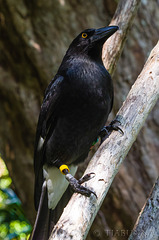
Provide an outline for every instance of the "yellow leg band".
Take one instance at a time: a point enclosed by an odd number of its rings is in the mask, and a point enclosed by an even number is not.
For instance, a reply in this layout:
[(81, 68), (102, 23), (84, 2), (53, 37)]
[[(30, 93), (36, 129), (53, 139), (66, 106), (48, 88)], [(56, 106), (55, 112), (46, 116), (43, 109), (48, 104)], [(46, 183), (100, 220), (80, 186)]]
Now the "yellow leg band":
[(68, 169), (66, 170), (70, 171), (67, 165), (62, 165), (59, 167), (59, 171), (60, 170), (62, 174), (64, 174), (63, 171), (63, 170)]

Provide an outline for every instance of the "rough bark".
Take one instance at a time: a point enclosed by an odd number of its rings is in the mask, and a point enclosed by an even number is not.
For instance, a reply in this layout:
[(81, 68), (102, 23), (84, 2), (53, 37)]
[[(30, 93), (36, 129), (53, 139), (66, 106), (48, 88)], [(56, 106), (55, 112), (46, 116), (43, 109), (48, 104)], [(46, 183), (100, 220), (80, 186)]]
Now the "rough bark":
[(123, 1), (119, 1), (119, 3), (110, 25), (118, 25), (119, 29), (116, 34), (109, 39), (107, 41), (104, 45), (103, 50), (103, 61), (106, 68), (109, 72), (111, 74), (113, 73), (117, 63), (117, 61), (119, 58), (123, 49), (124, 44), (128, 34), (128, 32), (131, 27), (140, 3), (142, 2), (139, 0), (121, 0)]
[(129, 235), (129, 240), (157, 240), (159, 237), (159, 178), (158, 178), (154, 186), (150, 195), (145, 204), (145, 205), (140, 213), (136, 223), (132, 232), (130, 236)]
[[(33, 222), (34, 218), (33, 193), (33, 184), (34, 180), (33, 169), (33, 152), (34, 138), (37, 120), (44, 90), (47, 85), (56, 72), (66, 49), (73, 38), (81, 31), (86, 28), (95, 27), (101, 27), (109, 24), (110, 20), (114, 13), (117, 5), (116, 1), (104, 0), (81, 1), (73, 0), (38, 1), (12, 0), (0, 0), (0, 70), (0, 151), (6, 163), (13, 181), (13, 186), (21, 200), (28, 217)], [(129, 233), (133, 226), (137, 216), (146, 199), (153, 184), (158, 175), (159, 169), (159, 163), (158, 159), (159, 151), (159, 101), (146, 122), (138, 137), (120, 170), (103, 204), (87, 238), (89, 240), (96, 240), (112, 238), (115, 239), (127, 239)], [(150, 51), (157, 42), (159, 35), (158, 31), (159, 27), (159, 6), (157, 0), (148, 1), (142, 0), (141, 5), (135, 19), (135, 23), (131, 29), (122, 55), (117, 66), (117, 69), (113, 77), (115, 90), (115, 94), (114, 109), (111, 118), (113, 118), (125, 99), (130, 88), (142, 68), (145, 61)]]
[(159, 98), (159, 73), (158, 69), (159, 59), (159, 42), (152, 51), (141, 73), (132, 87), (126, 99), (118, 113), (117, 116), (121, 123), (121, 127), (124, 133), (123, 136), (121, 133), (113, 132), (105, 142), (103, 143), (90, 162), (84, 174), (92, 172), (95, 173), (95, 177), (87, 183), (87, 187), (93, 189), (97, 195), (97, 200), (94, 196), (87, 198), (78, 194), (74, 194), (59, 220), (55, 226), (49, 239), (49, 240), (68, 239), (75, 239), (80, 240), (85, 239), (92, 223), (107, 193), (114, 178), (118, 171), (120, 166), (136, 138), (148, 115)]

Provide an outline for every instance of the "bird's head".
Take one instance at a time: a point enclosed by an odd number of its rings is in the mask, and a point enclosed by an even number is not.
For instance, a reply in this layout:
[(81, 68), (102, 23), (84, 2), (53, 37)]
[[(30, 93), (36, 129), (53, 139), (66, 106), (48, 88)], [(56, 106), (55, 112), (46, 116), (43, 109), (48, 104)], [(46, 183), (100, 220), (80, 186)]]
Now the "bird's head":
[(107, 26), (109, 27), (105, 27), (97, 29), (87, 29), (83, 31), (74, 39), (69, 48), (67, 52), (67, 54), (74, 55), (87, 55), (95, 60), (101, 58), (102, 51), (102, 47), (105, 41), (113, 34), (119, 29), (118, 26)]

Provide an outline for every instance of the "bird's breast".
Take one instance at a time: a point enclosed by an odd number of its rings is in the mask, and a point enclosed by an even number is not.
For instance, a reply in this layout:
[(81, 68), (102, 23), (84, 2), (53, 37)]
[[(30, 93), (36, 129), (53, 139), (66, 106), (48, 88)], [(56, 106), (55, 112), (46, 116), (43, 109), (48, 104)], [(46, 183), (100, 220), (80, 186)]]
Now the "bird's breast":
[(63, 101), (66, 108), (73, 108), (71, 109), (77, 108), (77, 107), (82, 109), (88, 111), (88, 108), (97, 111), (99, 108), (99, 111), (103, 109), (106, 111), (109, 106), (112, 99), (112, 93), (113, 89), (112, 82), (111, 78), (109, 74), (106, 70), (103, 65), (99, 65), (94, 63), (89, 63), (89, 65), (86, 61), (85, 63), (78, 64), (80, 63), (74, 65), (73, 67), (68, 70), (66, 78), (64, 85), (64, 88)]

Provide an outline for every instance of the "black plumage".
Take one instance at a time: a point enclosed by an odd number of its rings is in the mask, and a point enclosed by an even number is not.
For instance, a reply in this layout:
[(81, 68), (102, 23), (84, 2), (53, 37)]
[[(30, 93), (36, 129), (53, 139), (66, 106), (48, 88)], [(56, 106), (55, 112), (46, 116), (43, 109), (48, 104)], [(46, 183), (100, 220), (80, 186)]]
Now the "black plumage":
[[(48, 169), (58, 169), (63, 163), (69, 166), (76, 165), (80, 162), (85, 160), (93, 143), (100, 134), (100, 132), (106, 122), (113, 105), (113, 86), (111, 77), (105, 68), (102, 61), (102, 47), (107, 38), (117, 31), (118, 26), (111, 26), (98, 29), (88, 29), (79, 34), (73, 41), (67, 51), (57, 73), (46, 90), (40, 113), (37, 130), (35, 145), (34, 163), (35, 177), (35, 206), (37, 211), (39, 207), (44, 213), (48, 206), (47, 189), (44, 177), (48, 176)], [(42, 220), (37, 220), (36, 227), (33, 232), (32, 239), (46, 239), (38, 229), (46, 228), (42, 230), (44, 234), (48, 230), (49, 220), (44, 219)], [(74, 190), (88, 196), (93, 192), (88, 189), (84, 188), (80, 192), (80, 185), (77, 190), (74, 182), (70, 183)], [(67, 170), (62, 173), (68, 174)], [(62, 177), (65, 177), (58, 170)], [(46, 214), (48, 219), (51, 217)], [(56, 177), (52, 181), (56, 181)], [(68, 178), (63, 181), (70, 180)]]

